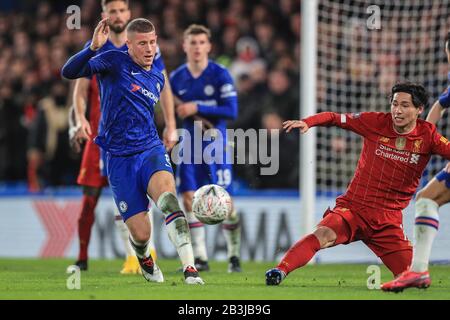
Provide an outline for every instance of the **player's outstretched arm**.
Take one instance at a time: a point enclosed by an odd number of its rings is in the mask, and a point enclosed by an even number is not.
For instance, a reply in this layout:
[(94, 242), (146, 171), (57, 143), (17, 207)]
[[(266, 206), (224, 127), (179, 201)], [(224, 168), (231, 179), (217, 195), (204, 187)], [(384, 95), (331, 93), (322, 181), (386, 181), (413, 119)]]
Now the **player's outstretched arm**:
[(89, 122), (86, 118), (86, 110), (88, 95), (89, 88), (91, 79), (85, 78), (81, 78), (76, 80), (73, 95), (73, 101), (75, 121), (76, 130), (75, 134), (73, 138), (80, 145), (84, 143), (84, 141), (89, 140), (92, 132)]
[(107, 65), (103, 64), (99, 61), (98, 66), (94, 66), (97, 68), (92, 68), (89, 64), (90, 59), (96, 55), (96, 51), (103, 46), (106, 42), (108, 38), (109, 32), (109, 28), (107, 24), (108, 17), (99, 22), (95, 30), (90, 47), (85, 48), (70, 58), (63, 67), (61, 72), (62, 76), (68, 79), (75, 79), (83, 77), (87, 77), (100, 72), (107, 69)]
[(301, 133), (305, 133), (312, 127), (319, 126), (323, 127), (336, 126), (356, 133), (364, 137), (369, 132), (367, 128), (374, 122), (384, 121), (384, 114), (375, 112), (365, 112), (354, 114), (343, 114), (332, 112), (322, 112), (317, 114), (310, 116), (300, 120), (288, 120), (283, 123), (283, 128), (288, 132), (296, 128), (300, 129)]
[(301, 133), (305, 133), (309, 130), (309, 126), (304, 121), (300, 120), (290, 120), (283, 122), (283, 129), (286, 130), (287, 133), (289, 133), (292, 129), (299, 128)]
[(167, 150), (172, 149), (175, 144), (178, 140), (178, 138), (176, 130), (175, 109), (174, 97), (171, 88), (170, 83), (168, 79), (166, 71), (164, 69), (163, 73), (165, 78), (165, 84), (161, 93), (160, 101), (165, 123), (165, 127), (163, 133), (163, 142)]
[(436, 124), (442, 117), (446, 109), (445, 110), (439, 102), (440, 101), (436, 101), (430, 110), (430, 111), (426, 118), (426, 121), (430, 122), (436, 125)]
[(76, 138), (76, 136), (78, 129), (76, 125), (75, 114), (74, 108), (72, 105), (69, 110), (69, 128), (68, 132), (69, 136), (69, 142), (70, 146), (76, 153), (80, 153), (81, 151), (81, 146)]

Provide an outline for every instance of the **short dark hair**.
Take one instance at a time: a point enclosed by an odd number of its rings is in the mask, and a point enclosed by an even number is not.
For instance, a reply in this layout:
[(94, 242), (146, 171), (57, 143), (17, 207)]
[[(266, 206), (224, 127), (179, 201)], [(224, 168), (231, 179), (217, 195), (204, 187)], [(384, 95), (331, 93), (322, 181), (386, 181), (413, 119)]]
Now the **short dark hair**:
[(154, 32), (155, 28), (153, 24), (148, 20), (143, 18), (138, 18), (133, 20), (128, 24), (128, 25), (126, 29), (127, 32), (148, 33)]
[(392, 87), (390, 99), (391, 103), (395, 93), (402, 92), (410, 94), (412, 98), (412, 101), (415, 107), (418, 108), (421, 106), (426, 107), (428, 103), (429, 98), (429, 94), (427, 91), (422, 85), (408, 81), (403, 82), (399, 82)]
[(211, 31), (206, 27), (202, 25), (195, 24), (191, 24), (184, 32), (183, 37), (186, 38), (190, 35), (206, 34), (208, 38), (208, 40), (211, 40)]
[(124, 2), (127, 6), (129, 5), (129, 1), (127, 0), (102, 0), (101, 3), (102, 8), (106, 8), (105, 7), (108, 3), (116, 1), (120, 1)]

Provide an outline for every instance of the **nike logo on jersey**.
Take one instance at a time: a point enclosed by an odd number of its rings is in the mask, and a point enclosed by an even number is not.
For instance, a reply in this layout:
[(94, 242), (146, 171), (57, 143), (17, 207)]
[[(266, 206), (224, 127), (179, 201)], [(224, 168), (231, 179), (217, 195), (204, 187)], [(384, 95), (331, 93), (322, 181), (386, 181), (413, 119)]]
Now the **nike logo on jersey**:
[(132, 70), (131, 74), (134, 76), (135, 75), (142, 74), (139, 72), (134, 72)]
[(178, 93), (180, 96), (186, 93), (187, 91), (187, 89), (181, 89), (183, 90), (179, 90)]

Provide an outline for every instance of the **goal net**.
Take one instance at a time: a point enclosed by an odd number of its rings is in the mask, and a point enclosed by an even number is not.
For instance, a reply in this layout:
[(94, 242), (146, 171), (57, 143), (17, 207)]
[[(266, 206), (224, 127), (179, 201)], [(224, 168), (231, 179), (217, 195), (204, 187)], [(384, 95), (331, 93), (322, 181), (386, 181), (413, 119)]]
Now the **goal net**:
[[(422, 83), (431, 94), (429, 107), (422, 117), (424, 118), (434, 102), (448, 85), (447, 74), (449, 70), (444, 49), (445, 38), (450, 28), (450, 0), (415, 0), (387, 1), (375, 0), (368, 2), (364, 0), (341, 1), (327, 0), (319, 0), (318, 16), (317, 105), (318, 111), (351, 112), (374, 111), (388, 112), (390, 88), (398, 81), (407, 80)], [(317, 190), (323, 194), (334, 194), (344, 192), (353, 175), (362, 146), (361, 138), (356, 134), (337, 128), (317, 128)], [(422, 179), (421, 186), (431, 179), (445, 165), (445, 161), (439, 157), (433, 157)], [(438, 130), (446, 136), (450, 136), (450, 121), (446, 115), (438, 124)]]

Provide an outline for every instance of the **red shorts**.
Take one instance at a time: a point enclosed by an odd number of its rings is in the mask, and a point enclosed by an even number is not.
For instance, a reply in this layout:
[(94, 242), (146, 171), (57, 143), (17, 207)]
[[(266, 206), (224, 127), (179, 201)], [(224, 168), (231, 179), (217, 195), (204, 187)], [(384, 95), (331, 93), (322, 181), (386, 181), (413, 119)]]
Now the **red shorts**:
[(325, 213), (322, 220), (319, 225), (331, 228), (337, 235), (335, 245), (342, 244), (346, 244), (360, 240), (362, 241), (380, 258), (391, 253), (406, 250), (412, 250), (411, 244), (404, 233), (402, 226), (402, 211), (397, 211), (376, 209), (358, 205), (350, 205), (347, 203), (338, 203), (334, 209), (328, 209)]
[(94, 140), (89, 140), (86, 144), (84, 149), (83, 154), (80, 170), (77, 180), (78, 185), (87, 186), (98, 188), (108, 186), (108, 182), (107, 178), (101, 174), (100, 165), (100, 151), (99, 146), (95, 144)]

